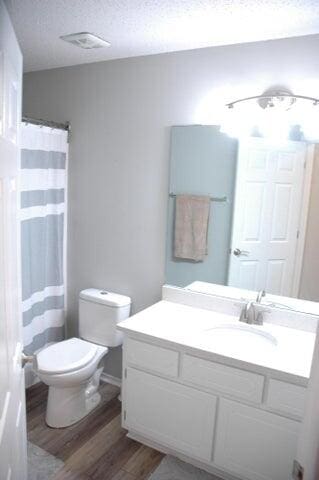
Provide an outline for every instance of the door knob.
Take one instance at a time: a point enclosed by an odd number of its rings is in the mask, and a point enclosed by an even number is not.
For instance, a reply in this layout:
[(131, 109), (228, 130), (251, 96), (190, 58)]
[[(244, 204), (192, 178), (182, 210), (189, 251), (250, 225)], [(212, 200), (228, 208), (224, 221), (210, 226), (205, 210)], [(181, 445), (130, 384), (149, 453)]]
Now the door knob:
[(22, 351), (21, 356), (21, 364), (23, 369), (27, 363), (30, 363), (34, 364), (36, 360), (36, 357), (32, 355), (25, 355)]
[(237, 256), (249, 256), (250, 251), (241, 250), (238, 248), (236, 248), (233, 252), (234, 255)]

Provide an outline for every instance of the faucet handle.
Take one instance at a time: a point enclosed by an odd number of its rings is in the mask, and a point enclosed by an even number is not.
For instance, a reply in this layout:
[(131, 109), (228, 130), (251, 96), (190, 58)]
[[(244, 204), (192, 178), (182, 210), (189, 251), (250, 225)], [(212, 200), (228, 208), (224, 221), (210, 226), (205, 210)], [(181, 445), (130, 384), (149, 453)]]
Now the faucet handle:
[(242, 322), (247, 323), (246, 315), (245, 310), (244, 308), (243, 308), (240, 314), (239, 321)]
[(261, 312), (258, 312), (255, 322), (256, 325), (263, 325), (264, 321), (263, 320), (263, 312), (259, 311)]

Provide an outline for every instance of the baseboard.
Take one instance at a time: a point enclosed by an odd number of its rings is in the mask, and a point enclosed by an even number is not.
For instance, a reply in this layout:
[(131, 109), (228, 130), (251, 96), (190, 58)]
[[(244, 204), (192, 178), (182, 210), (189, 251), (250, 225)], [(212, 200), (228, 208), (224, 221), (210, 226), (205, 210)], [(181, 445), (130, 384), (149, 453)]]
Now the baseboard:
[(119, 378), (108, 374), (104, 372), (102, 372), (100, 379), (102, 382), (117, 386), (120, 388), (121, 388), (122, 384), (122, 380)]
[(38, 377), (34, 372), (31, 364), (26, 364), (24, 368), (25, 380), (25, 388), (28, 388), (33, 385), (40, 382), (39, 378)]

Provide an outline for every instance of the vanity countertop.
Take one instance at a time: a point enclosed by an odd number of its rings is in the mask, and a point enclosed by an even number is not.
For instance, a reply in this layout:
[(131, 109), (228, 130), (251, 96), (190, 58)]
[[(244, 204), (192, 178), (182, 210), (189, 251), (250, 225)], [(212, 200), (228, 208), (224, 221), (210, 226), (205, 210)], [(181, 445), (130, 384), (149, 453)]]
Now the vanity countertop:
[[(118, 325), (119, 329), (127, 334), (143, 336), (152, 341), (164, 341), (196, 351), (200, 354), (210, 355), (214, 360), (231, 364), (240, 364), (247, 367), (255, 367), (259, 370), (265, 370), (296, 377), (294, 381), (304, 381), (309, 379), (316, 334), (310, 332), (284, 327), (267, 322), (262, 326), (251, 326), (243, 323), (235, 316), (180, 304), (163, 300), (125, 320)], [(236, 336), (231, 339), (233, 330)], [(213, 336), (219, 334), (218, 340)]]

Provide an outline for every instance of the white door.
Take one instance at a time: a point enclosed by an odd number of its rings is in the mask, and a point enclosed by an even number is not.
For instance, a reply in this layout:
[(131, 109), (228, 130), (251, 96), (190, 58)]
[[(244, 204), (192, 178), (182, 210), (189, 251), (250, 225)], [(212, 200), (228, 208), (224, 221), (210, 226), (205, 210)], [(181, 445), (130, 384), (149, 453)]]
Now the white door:
[(294, 279), (294, 270), (300, 225), (301, 204), (303, 200), (303, 194), (307, 153), (307, 145), (302, 142), (287, 141), (280, 145), (272, 143), (264, 139), (252, 138), (239, 143), (234, 214), (228, 284), (236, 287), (258, 291), (264, 289), (269, 293), (280, 295), (291, 296), (295, 288)]
[(21, 106), (22, 58), (8, 15), (2, 1), (0, 0), (0, 476), (1, 480), (24, 480), (27, 474), (26, 469), (26, 444), (24, 376), (21, 365), (22, 343), (22, 331), (20, 309), (20, 296), (19, 253), (18, 243), (19, 234), (17, 217), (18, 213), (19, 132)]

